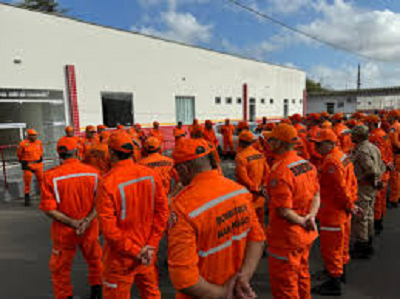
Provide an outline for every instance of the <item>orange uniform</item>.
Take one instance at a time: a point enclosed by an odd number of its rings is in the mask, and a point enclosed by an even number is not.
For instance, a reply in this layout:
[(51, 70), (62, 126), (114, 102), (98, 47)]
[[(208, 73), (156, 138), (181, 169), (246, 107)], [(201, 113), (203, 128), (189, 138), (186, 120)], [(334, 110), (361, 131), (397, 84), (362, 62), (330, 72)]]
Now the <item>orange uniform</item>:
[[(96, 201), (96, 208), (102, 231), (105, 240), (103, 261), (104, 265), (103, 290), (105, 298), (130, 298), (131, 285), (142, 275), (148, 276), (148, 271), (155, 271), (153, 266), (147, 267), (139, 263), (137, 257), (146, 244), (157, 248), (165, 230), (168, 217), (168, 201), (160, 179), (154, 171), (141, 165), (135, 164), (132, 159), (119, 161), (101, 181)], [(158, 274), (154, 273), (153, 280), (143, 283), (143, 279), (137, 285), (141, 294), (141, 298), (160, 298), (160, 293), (158, 287)]]
[[(381, 129), (379, 128), (372, 131), (369, 136), (369, 141), (379, 148), (381, 152), (382, 160), (386, 166), (393, 164), (393, 156), (392, 145), (388, 135)], [(386, 212), (386, 197), (389, 179), (391, 174), (387, 171), (382, 175), (381, 181), (384, 185), (383, 190), (378, 190), (375, 202), (374, 209), (374, 220), (381, 220)]]
[(389, 131), (389, 135), (392, 146), (394, 157), (394, 162), (395, 170), (390, 172), (390, 183), (391, 187), (390, 198), (390, 202), (398, 203), (400, 196), (400, 122), (396, 121), (391, 127)]
[(205, 128), (204, 131), (204, 139), (211, 143), (218, 149), (219, 143), (218, 139), (215, 134), (214, 129), (209, 129)]
[(32, 142), (27, 139), (21, 142), (17, 151), (17, 156), (22, 165), (23, 172), (24, 190), (25, 195), (29, 194), (33, 175), (35, 173), (38, 184), (40, 190), (43, 178), (43, 162), (42, 164), (43, 156), (43, 146), (41, 141), (39, 140)]
[[(94, 199), (97, 187), (99, 177), (99, 173), (92, 167), (84, 164), (76, 159), (69, 159), (64, 161), (62, 165), (47, 171), (44, 176), (42, 199), (40, 205), (40, 209), (45, 212), (49, 211), (56, 210), (76, 220), (82, 219), (88, 216), (94, 207)], [(51, 228), (51, 236), (53, 244), (53, 248), (50, 260), (50, 268), (54, 290), (54, 294), (57, 299), (64, 299), (69, 296), (73, 296), (73, 291), (70, 278), (72, 263), (78, 247), (81, 251), (89, 267), (89, 284), (93, 286), (102, 284), (102, 265), (101, 261), (102, 253), (101, 246), (99, 242), (99, 226), (96, 218), (82, 236), (78, 236), (74, 229), (58, 221), (53, 220)]]
[(259, 152), (251, 146), (246, 147), (236, 156), (236, 175), (238, 183), (246, 187), (249, 191), (253, 193), (252, 205), (256, 213), (260, 223), (264, 228), (265, 224), (265, 213), (264, 209), (265, 205), (265, 198), (259, 195), (260, 187), (266, 187), (268, 183), (270, 170), (265, 158), (264, 155)]
[(233, 133), (234, 135), (236, 128), (231, 124), (227, 125), (223, 125), (221, 128), (221, 132), (223, 136), (223, 151), (224, 155), (226, 155), (228, 151), (228, 147), (232, 155), (234, 153), (233, 140)]
[(80, 140), (79, 144), (80, 156), (82, 160), (85, 160), (86, 158), (86, 154), (88, 151), (89, 147), (93, 144), (97, 142), (96, 138), (89, 139), (86, 137), (82, 137)]
[(301, 157), (307, 160), (310, 160), (310, 154), (309, 154), (307, 145), (306, 140), (301, 137), (298, 139), (298, 143), (296, 144), (295, 149), (300, 157)]
[(307, 128), (303, 125), (299, 123), (297, 123), (293, 125), (297, 132), (299, 137), (303, 138), (301, 139), (306, 139), (307, 135)]
[(310, 247), (318, 235), (318, 231), (308, 231), (300, 225), (292, 224), (278, 214), (278, 209), (288, 208), (294, 210), (298, 215), (304, 216), (309, 214), (311, 203), (319, 190), (317, 172), (314, 166), (307, 161), (298, 156), (295, 151), (291, 151), (276, 157), (276, 161), (271, 170), (269, 188), (269, 224), (267, 228), (267, 240), (269, 251), (269, 257), (270, 279), (272, 291), (274, 298), (291, 298), (289, 299), (311, 298), (310, 293), (310, 278), (308, 260)]
[(175, 138), (175, 141), (176, 143), (180, 141), (178, 140), (184, 139), (187, 133), (186, 132), (184, 129), (185, 128), (181, 128), (175, 127), (173, 130), (173, 134)]
[[(251, 195), (238, 184), (220, 175), (215, 171), (209, 171), (198, 174), (193, 181), (173, 200), (171, 208), (171, 214), (168, 233), (168, 258), (170, 278), (176, 290), (182, 290), (197, 284), (200, 276), (212, 284), (223, 285), (241, 269), (246, 250), (246, 243), (252, 241), (263, 241), (265, 237), (262, 229), (258, 222), (253, 210), (250, 206)], [(175, 298), (193, 298), (179, 292)]]
[(334, 126), (333, 130), (337, 136), (340, 142), (340, 146), (343, 152), (346, 154), (350, 153), (353, 148), (353, 144), (351, 138), (351, 134), (348, 134), (349, 128), (342, 123), (339, 123)]
[(167, 195), (171, 192), (171, 184), (172, 178), (176, 184), (179, 180), (178, 174), (174, 168), (174, 161), (170, 158), (162, 155), (158, 153), (153, 153), (139, 161), (139, 164), (152, 168), (156, 172), (158, 173), (162, 181), (162, 184)]
[(343, 273), (343, 266), (347, 264), (350, 260), (349, 251), (349, 246), (351, 226), (351, 211), (354, 207), (354, 203), (358, 200), (357, 191), (357, 180), (355, 176), (353, 164), (345, 154), (336, 146), (331, 153), (324, 157), (322, 163), (320, 179), (321, 199), (321, 207), (317, 216), (320, 221), (321, 226), (320, 230), (321, 250), (322, 256), (326, 269), (331, 277), (341, 277)]
[(154, 128), (150, 130), (150, 136), (157, 138), (160, 142), (161, 146), (161, 152), (163, 152), (164, 144), (164, 139), (162, 131), (159, 129), (154, 129)]
[(102, 176), (106, 174), (111, 168), (111, 164), (108, 145), (104, 143), (98, 143), (96, 142), (87, 147), (85, 158), (83, 162), (89, 165), (90, 165), (98, 170)]

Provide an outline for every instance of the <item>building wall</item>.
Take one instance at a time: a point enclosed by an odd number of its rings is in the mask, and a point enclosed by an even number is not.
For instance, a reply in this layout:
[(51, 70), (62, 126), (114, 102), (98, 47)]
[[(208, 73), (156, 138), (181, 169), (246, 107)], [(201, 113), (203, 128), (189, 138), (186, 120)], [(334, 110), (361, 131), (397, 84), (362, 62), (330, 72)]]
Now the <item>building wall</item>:
[[(175, 123), (175, 96), (194, 96), (196, 100), (196, 117), (201, 120), (210, 119), (219, 120), (228, 117), (239, 120), (243, 115), (242, 105), (236, 103), (236, 97), (242, 97), (242, 85), (247, 82), (250, 98), (255, 98), (257, 102), (257, 116), (283, 117), (283, 99), (289, 99), (289, 114), (302, 113), (303, 107), (302, 101), (305, 84), (305, 73), (295, 69), (271, 65), (152, 38), (93, 25), (0, 4), (0, 88), (40, 88), (66, 90), (65, 65), (74, 65), (76, 69), (80, 123), (81, 127), (91, 124), (103, 123), (102, 115), (101, 92), (132, 92), (134, 96), (134, 117), (136, 122), (147, 124), (156, 119), (165, 125)], [(229, 105), (225, 104), (225, 97), (233, 97), (233, 104)], [(222, 98), (222, 105), (216, 105), (214, 99), (218, 96)], [(13, 59), (21, 59), (21, 64), (14, 64)], [(264, 97), (266, 104), (260, 104)], [(270, 99), (274, 101), (271, 106)]]
[(325, 97), (315, 96), (309, 95), (306, 102), (306, 114), (315, 113), (319, 113), (327, 110), (327, 103), (335, 103), (334, 110), (335, 113), (342, 112), (346, 114), (350, 114), (356, 111), (357, 106), (355, 98), (350, 96), (335, 96)]

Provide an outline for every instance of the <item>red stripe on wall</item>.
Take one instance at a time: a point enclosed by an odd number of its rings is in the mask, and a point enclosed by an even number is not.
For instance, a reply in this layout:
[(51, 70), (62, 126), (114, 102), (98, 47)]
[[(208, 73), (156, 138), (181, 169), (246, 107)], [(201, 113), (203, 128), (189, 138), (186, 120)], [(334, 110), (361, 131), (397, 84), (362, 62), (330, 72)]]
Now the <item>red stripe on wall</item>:
[(68, 91), (67, 89), (68, 94), (72, 121), (74, 129), (76, 135), (80, 135), (80, 123), (78, 106), (77, 89), (76, 79), (75, 68), (73, 65), (67, 65), (66, 68), (67, 85)]

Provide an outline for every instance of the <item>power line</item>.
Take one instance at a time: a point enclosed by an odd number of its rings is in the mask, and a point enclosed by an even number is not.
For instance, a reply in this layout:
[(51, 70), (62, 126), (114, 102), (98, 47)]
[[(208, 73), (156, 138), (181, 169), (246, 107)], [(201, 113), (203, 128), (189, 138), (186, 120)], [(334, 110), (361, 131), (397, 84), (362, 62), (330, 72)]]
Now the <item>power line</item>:
[(325, 45), (337, 50), (340, 50), (348, 53), (353, 54), (368, 60), (382, 62), (390, 62), (399, 63), (393, 61), (382, 59), (374, 58), (364, 54), (357, 52), (345, 47), (325, 40), (316, 36), (314, 36), (304, 31), (289, 25), (268, 15), (257, 10), (238, 1), (234, 0), (226, 0), (230, 3), (250, 13), (254, 14), (282, 27), (283, 27), (300, 35), (306, 36), (308, 38), (317, 42)]

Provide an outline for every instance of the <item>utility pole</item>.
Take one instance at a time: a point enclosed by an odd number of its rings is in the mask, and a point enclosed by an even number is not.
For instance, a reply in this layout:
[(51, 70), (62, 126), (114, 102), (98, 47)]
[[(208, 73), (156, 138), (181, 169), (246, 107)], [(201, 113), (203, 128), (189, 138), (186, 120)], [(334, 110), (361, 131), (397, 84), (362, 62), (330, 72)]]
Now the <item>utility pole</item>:
[(361, 87), (361, 68), (359, 63), (358, 65), (358, 76), (357, 87), (357, 91), (360, 91)]

